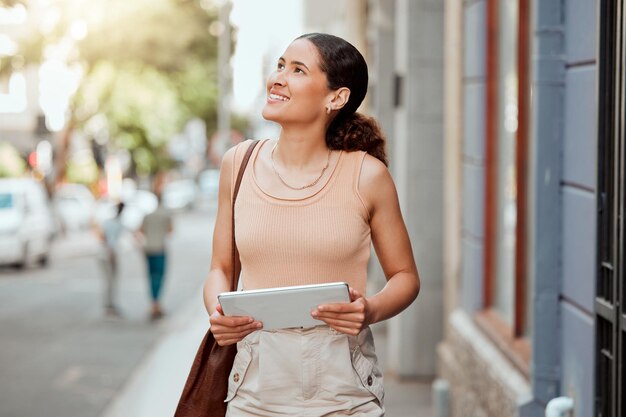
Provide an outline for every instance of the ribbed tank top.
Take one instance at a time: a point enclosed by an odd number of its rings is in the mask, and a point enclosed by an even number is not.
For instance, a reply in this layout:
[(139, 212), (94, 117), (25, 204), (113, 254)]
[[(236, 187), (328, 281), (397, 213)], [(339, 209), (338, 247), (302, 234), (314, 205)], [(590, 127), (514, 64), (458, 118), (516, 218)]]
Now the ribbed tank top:
[[(365, 152), (341, 152), (334, 168), (326, 183), (313, 194), (304, 198), (290, 199), (275, 197), (261, 188), (255, 177), (254, 166), (259, 151), (267, 140), (256, 146), (243, 177), (235, 207), (235, 236), (242, 266), (241, 279), (244, 290), (345, 281), (364, 295), (366, 290), (367, 266), (370, 255), (371, 234), (368, 212), (358, 190), (358, 183)], [(236, 148), (233, 169), (233, 182), (250, 141), (245, 141)]]

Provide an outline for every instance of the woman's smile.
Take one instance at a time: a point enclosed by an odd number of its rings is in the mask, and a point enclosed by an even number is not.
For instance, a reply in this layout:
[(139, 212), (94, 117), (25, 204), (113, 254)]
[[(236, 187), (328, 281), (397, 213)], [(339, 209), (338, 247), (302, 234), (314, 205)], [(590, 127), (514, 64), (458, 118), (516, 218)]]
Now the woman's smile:
[(267, 101), (269, 104), (277, 102), (286, 102), (290, 100), (291, 99), (287, 96), (272, 90), (269, 94), (268, 97)]

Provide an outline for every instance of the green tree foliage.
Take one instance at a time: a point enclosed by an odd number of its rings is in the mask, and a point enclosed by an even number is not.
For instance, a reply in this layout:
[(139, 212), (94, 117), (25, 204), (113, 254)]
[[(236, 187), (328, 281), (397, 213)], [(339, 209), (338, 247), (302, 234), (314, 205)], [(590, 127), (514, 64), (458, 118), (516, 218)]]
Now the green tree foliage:
[[(198, 1), (192, 0), (134, 0), (130, 2), (126, 0), (93, 0), (87, 5), (90, 10), (89, 33), (79, 46), (81, 57), (87, 64), (93, 64), (103, 60), (116, 64), (124, 64), (130, 62), (138, 62), (168, 73), (177, 73), (186, 70), (190, 64), (198, 61), (208, 64), (210, 60), (214, 63), (217, 56), (217, 40), (209, 34), (209, 27), (217, 18), (217, 10), (204, 10)], [(99, 8), (102, 14), (93, 12), (93, 8)]]
[(109, 121), (109, 131), (114, 145), (131, 151), (135, 169), (139, 174), (152, 173), (171, 164), (164, 149), (167, 141), (191, 117), (202, 117), (209, 129), (216, 125), (217, 80), (216, 73), (217, 41), (209, 32), (209, 26), (217, 19), (216, 10), (204, 10), (198, 1), (184, 0), (97, 0), (108, 12), (97, 14), (89, 24), (89, 33), (78, 45), (81, 59), (88, 68), (86, 82), (93, 78), (97, 79), (95, 91), (82, 90), (77, 99), (85, 101), (95, 96), (99, 98), (98, 112), (104, 113)]
[(178, 132), (190, 115), (181, 102), (178, 92), (170, 78), (154, 68), (133, 63), (116, 65), (103, 61), (95, 65), (82, 86), (79, 108), (87, 110), (97, 108), (97, 114), (103, 114), (108, 122), (108, 130), (113, 147), (126, 149), (131, 152), (136, 173), (149, 174), (169, 166), (164, 147), (171, 136)]
[(26, 164), (15, 147), (7, 142), (0, 142), (0, 178), (5, 177), (16, 177), (21, 175), (25, 172)]
[[(167, 141), (175, 133), (192, 117), (199, 117), (205, 121), (209, 133), (215, 130), (217, 122), (217, 39), (209, 33), (209, 27), (218, 19), (216, 7), (206, 7), (211, 1), (182, 0), (56, 0), (51, 7), (59, 7), (61, 17), (55, 26), (44, 34), (36, 25), (28, 36), (20, 40), (20, 54), (0, 62), (0, 72), (10, 66), (25, 65), (41, 60), (48, 45), (58, 45), (71, 40), (75, 46), (66, 58), (69, 64), (79, 64), (83, 70), (84, 76), (71, 105), (70, 129), (80, 128), (94, 116), (103, 114), (108, 122), (109, 146), (125, 148), (131, 152), (137, 173), (150, 173), (169, 165), (164, 149)], [(87, 29), (84, 37), (72, 40), (72, 31), (80, 21)], [(4, 4), (16, 1), (2, 0)]]

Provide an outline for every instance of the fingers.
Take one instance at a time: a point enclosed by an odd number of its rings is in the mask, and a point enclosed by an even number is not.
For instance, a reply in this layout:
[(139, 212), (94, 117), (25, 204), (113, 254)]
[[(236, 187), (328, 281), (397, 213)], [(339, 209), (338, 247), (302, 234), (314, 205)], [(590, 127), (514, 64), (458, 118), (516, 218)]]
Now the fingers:
[(327, 320), (337, 320), (346, 322), (350, 322), (363, 323), (365, 319), (365, 315), (364, 312), (341, 313), (331, 312), (324, 311), (324, 312), (319, 311), (315, 311), (311, 313), (314, 318), (326, 321)]
[(218, 327), (217, 331), (213, 328), (210, 330), (212, 331), (216, 341), (220, 346), (224, 346), (236, 343), (240, 341), (253, 332), (260, 329), (261, 327), (260, 323), (253, 323), (252, 325), (246, 326), (238, 331), (232, 332), (222, 332)]
[(226, 346), (235, 344), (239, 342), (241, 340), (235, 340), (235, 339), (223, 341), (221, 341), (216, 338), (216, 342), (217, 342), (219, 346)]
[(234, 327), (243, 326), (254, 322), (254, 318), (247, 316), (224, 316), (216, 312), (210, 316), (209, 320), (212, 326), (217, 325), (229, 327)]
[(353, 287), (349, 287), (349, 292), (351, 301), (355, 301), (360, 298), (363, 298), (363, 295), (355, 289)]
[(352, 335), (356, 335), (361, 331), (364, 326), (365, 316), (364, 312), (359, 311), (351, 313), (333, 312), (317, 310), (311, 313), (313, 317), (324, 322), (330, 327), (340, 332)]
[(224, 338), (214, 335), (216, 342), (221, 346), (225, 346), (235, 344), (239, 342), (245, 338), (248, 334), (253, 332), (250, 332), (246, 334), (239, 337), (233, 338)]
[(233, 326), (223, 325), (219, 323), (213, 324), (212, 323), (211, 328), (214, 334), (218, 333), (221, 334), (237, 334), (248, 331), (253, 331), (261, 328), (262, 324), (258, 321), (254, 321), (244, 325), (238, 326)]
[(211, 330), (217, 342), (220, 346), (223, 346), (236, 343), (240, 341), (252, 332), (262, 329), (262, 324), (256, 321), (243, 326), (233, 328), (217, 325), (211, 326)]
[(216, 310), (210, 317), (211, 331), (213, 334), (217, 343), (221, 346), (231, 345), (238, 342), (251, 333), (262, 328), (262, 323), (253, 319), (252, 317), (244, 316), (224, 316), (220, 305), (216, 305)]
[(322, 313), (343, 313), (341, 314), (350, 313), (365, 313), (366, 306), (363, 298), (359, 296), (359, 298), (352, 302), (348, 303), (340, 303), (328, 304), (320, 305), (315, 311)]
[(353, 301), (349, 303), (338, 303), (321, 305), (311, 313), (313, 317), (322, 321), (332, 328), (340, 332), (351, 335), (357, 335), (368, 323), (368, 319), (367, 302), (357, 290), (350, 288), (350, 296)]

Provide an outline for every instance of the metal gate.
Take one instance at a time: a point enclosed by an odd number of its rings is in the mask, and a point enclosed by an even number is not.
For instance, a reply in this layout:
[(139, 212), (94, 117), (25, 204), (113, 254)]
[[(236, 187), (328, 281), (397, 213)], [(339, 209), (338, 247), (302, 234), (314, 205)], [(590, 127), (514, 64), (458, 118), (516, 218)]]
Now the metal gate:
[(598, 193), (597, 282), (595, 303), (596, 321), (596, 416), (609, 417), (626, 417), (626, 288), (624, 281), (624, 171), (625, 85), (624, 68), (626, 56), (625, 38), (626, 22), (623, 0), (600, 0), (599, 82), (598, 152)]

